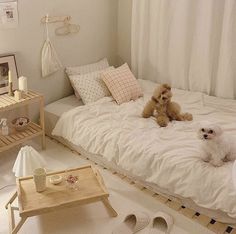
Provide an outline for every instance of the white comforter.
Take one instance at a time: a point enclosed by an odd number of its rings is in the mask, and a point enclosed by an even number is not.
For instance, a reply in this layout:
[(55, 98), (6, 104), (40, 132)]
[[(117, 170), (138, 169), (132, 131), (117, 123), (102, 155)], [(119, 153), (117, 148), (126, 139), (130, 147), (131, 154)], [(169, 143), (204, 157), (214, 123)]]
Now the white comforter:
[(145, 103), (149, 99), (156, 84), (149, 81), (139, 80), (144, 92), (144, 97), (134, 102), (132, 101), (119, 106), (110, 97), (101, 99), (95, 103), (76, 108), (62, 115), (53, 132), (54, 135), (61, 136), (76, 145), (79, 145), (89, 152), (103, 156), (109, 161), (113, 161), (120, 167), (132, 173), (133, 175), (142, 177), (146, 182), (151, 182), (173, 194), (192, 199), (197, 205), (214, 210), (220, 210), (226, 213), (231, 217), (236, 218), (236, 192), (234, 188), (231, 176), (232, 162), (225, 163), (222, 167), (216, 168), (209, 164), (202, 161), (199, 156), (200, 152), (200, 142), (197, 138), (196, 131), (200, 121), (205, 120), (213, 121), (218, 123), (229, 133), (236, 136), (236, 101), (216, 98), (205, 95), (195, 92), (188, 92), (180, 90), (174, 90), (174, 100), (180, 103), (184, 111), (188, 111), (192, 113), (194, 117), (194, 122), (172, 122), (165, 128), (160, 128), (153, 118), (145, 119), (140, 116)]

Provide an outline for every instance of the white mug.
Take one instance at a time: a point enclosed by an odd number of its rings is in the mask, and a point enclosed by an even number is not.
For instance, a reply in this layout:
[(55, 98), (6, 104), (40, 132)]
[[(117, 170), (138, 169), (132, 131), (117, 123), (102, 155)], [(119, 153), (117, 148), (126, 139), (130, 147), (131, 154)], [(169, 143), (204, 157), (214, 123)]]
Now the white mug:
[(46, 170), (43, 168), (38, 168), (34, 170), (34, 175), (33, 175), (35, 186), (37, 192), (43, 192), (46, 188)]

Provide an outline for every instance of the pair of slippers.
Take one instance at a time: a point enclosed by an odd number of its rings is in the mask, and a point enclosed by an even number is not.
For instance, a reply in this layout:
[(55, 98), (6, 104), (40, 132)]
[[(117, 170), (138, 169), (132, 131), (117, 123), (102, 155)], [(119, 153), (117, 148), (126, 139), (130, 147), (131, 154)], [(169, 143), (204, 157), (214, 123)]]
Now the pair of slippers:
[(142, 230), (146, 227), (148, 226), (147, 231), (146, 228), (144, 234), (154, 234), (163, 233), (169, 234), (171, 229), (172, 229), (173, 223), (173, 219), (169, 214), (162, 212), (158, 212), (152, 217), (152, 221), (151, 219), (146, 213), (142, 212), (137, 212), (137, 211), (127, 215), (124, 220), (112, 233), (115, 234), (131, 234), (136, 233)]

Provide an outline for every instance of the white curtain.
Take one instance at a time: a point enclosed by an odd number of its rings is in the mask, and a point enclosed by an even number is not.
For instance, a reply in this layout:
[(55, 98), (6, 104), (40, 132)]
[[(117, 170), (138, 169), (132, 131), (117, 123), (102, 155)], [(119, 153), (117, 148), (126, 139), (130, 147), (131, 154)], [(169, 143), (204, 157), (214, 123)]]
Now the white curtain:
[(133, 0), (132, 31), (132, 69), (138, 78), (153, 80), (162, 83), (170, 83), (173, 87), (196, 91), (200, 91), (212, 95), (228, 98), (236, 98), (236, 0)]

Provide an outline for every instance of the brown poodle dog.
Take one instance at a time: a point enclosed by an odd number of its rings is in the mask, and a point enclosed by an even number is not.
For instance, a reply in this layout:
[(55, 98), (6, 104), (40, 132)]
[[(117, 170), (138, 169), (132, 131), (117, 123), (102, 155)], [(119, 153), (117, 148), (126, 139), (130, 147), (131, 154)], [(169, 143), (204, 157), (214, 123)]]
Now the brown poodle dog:
[(157, 123), (162, 127), (166, 127), (170, 121), (174, 120), (179, 121), (190, 121), (193, 119), (192, 114), (188, 113), (181, 113), (181, 108), (179, 104), (174, 102), (171, 102), (172, 95), (171, 88), (168, 84), (165, 84), (158, 86), (154, 91), (153, 95), (150, 101), (148, 101), (144, 108), (142, 115), (144, 118), (148, 118), (155, 115)]

